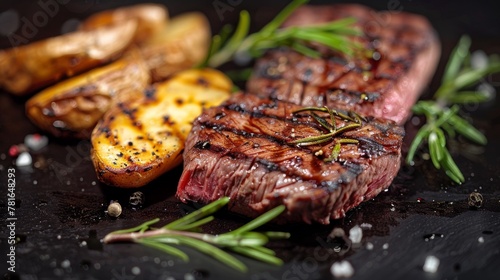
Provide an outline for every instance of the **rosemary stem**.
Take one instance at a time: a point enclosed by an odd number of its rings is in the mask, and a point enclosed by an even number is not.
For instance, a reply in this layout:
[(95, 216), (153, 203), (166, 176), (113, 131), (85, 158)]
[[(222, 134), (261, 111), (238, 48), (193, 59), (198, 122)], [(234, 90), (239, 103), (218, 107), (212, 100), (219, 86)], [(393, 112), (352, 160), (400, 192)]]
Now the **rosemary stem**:
[(163, 228), (159, 228), (161, 229), (156, 229), (143, 232), (118, 233), (111, 233), (105, 236), (103, 240), (104, 243), (130, 242), (134, 242), (140, 239), (157, 236), (164, 235), (172, 235), (189, 237), (200, 240), (207, 241), (211, 241), (210, 235), (194, 232), (183, 231), (171, 230)]

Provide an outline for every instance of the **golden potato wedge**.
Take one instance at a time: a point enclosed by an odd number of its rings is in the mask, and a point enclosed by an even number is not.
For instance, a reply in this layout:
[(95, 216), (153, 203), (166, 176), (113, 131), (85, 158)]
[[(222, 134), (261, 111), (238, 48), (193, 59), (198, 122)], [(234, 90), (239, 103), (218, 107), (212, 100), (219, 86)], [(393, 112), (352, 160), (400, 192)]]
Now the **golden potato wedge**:
[(231, 81), (219, 71), (211, 69), (193, 69), (179, 73), (163, 83), (157, 85), (149, 90), (144, 91), (142, 98), (129, 102), (121, 103), (109, 110), (93, 130), (91, 138), (91, 157), (99, 180), (109, 185), (126, 188), (143, 186), (159, 176), (182, 162), (182, 151), (184, 147), (184, 142), (192, 126), (192, 122), (201, 113), (203, 108), (217, 105), (229, 97), (232, 86)]
[(89, 31), (79, 31), (35, 42), (27, 45), (0, 51), (0, 85), (10, 92), (19, 96), (55, 82), (66, 76), (70, 76), (103, 64), (117, 58), (132, 43), (137, 25), (136, 20), (130, 20), (119, 25), (101, 28)]
[(110, 64), (68, 79), (46, 89), (30, 98), (26, 104), (26, 113), (33, 123), (57, 137), (84, 138), (90, 138), (92, 130), (108, 109), (119, 102), (132, 99), (134, 94), (140, 96), (140, 92), (149, 85), (150, 78), (148, 69), (140, 57), (131, 54), (126, 57)]
[(202, 13), (192, 12), (173, 17), (170, 21), (168, 25), (163, 31), (144, 43), (141, 47), (141, 52), (151, 72), (153, 82), (162, 81), (169, 77), (173, 74), (193, 67), (201, 62), (207, 54), (211, 38), (210, 26), (208, 20)]
[(93, 30), (105, 26), (120, 24), (130, 19), (136, 19), (138, 24), (136, 32), (134, 36), (134, 42), (140, 44), (161, 31), (166, 27), (168, 20), (168, 12), (165, 6), (158, 4), (147, 3), (149, 4), (139, 4), (96, 13), (84, 20), (80, 26), (80, 30)]

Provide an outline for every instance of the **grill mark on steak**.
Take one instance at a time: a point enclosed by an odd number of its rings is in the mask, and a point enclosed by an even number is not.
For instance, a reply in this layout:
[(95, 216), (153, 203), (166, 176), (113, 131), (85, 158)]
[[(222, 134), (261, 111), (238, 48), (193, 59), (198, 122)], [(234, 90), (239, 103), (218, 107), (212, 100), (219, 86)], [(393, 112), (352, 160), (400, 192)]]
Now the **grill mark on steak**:
[[(235, 212), (254, 217), (280, 204), (286, 205), (288, 211), (281, 217), (282, 221), (293, 221), (316, 222), (328, 224), (331, 218), (341, 218), (347, 211), (361, 202), (374, 196), (389, 185), (399, 168), (400, 150), (404, 131), (392, 122), (368, 117), (360, 128), (342, 133), (339, 138), (359, 139), (360, 144), (342, 144), (338, 161), (325, 162), (323, 159), (330, 153), (334, 145), (333, 141), (322, 145), (302, 146), (291, 145), (289, 141), (319, 134), (324, 130), (308, 113), (292, 113), (303, 106), (285, 102), (260, 98), (255, 95), (236, 94), (220, 106), (207, 109), (195, 120), (192, 130), (187, 139), (184, 154), (184, 170), (178, 185), (177, 196), (184, 202), (188, 200), (206, 203), (213, 201), (223, 196), (231, 196), (230, 209)], [(347, 124), (344, 120), (336, 119), (336, 123), (339, 128)], [(316, 113), (321, 116), (327, 118), (328, 114), (321, 112)], [(323, 152), (323, 156), (315, 154), (320, 148)]]
[[(392, 119), (398, 123), (403, 123), (410, 113), (410, 109), (430, 79), (437, 65), (440, 50), (437, 36), (428, 22), (422, 17), (405, 13), (391, 14), (385, 17), (380, 13), (363, 6), (342, 4), (327, 6), (303, 6), (293, 13), (284, 24), (285, 27), (317, 24), (351, 16), (358, 19), (357, 25), (364, 31), (365, 36), (355, 40), (366, 49), (372, 50), (376, 55), (370, 58), (349, 57), (316, 44), (311, 45), (322, 54), (322, 58), (310, 58), (285, 47), (269, 51), (261, 59), (257, 60), (253, 74), (247, 84), (247, 89), (250, 93), (307, 106), (328, 106), (353, 110), (362, 114)], [(376, 22), (378, 26), (371, 24)]]

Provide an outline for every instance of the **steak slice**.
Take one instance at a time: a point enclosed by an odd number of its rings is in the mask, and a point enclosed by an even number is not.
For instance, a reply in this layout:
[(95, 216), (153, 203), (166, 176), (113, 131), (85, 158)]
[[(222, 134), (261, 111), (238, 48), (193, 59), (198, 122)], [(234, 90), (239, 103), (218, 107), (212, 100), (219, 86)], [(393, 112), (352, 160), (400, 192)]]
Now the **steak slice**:
[(288, 101), (305, 106), (326, 106), (355, 111), (364, 115), (390, 119), (400, 124), (404, 123), (408, 116), (411, 108), (433, 75), (439, 59), (440, 47), (436, 34), (427, 20), (421, 16), (400, 12), (377, 12), (364, 6), (348, 4), (326, 6), (305, 6), (298, 8), (289, 18), (283, 26), (302, 26), (323, 23), (347, 17), (354, 17), (358, 19), (357, 25), (366, 33), (359, 41), (363, 47), (374, 52), (371, 57), (349, 57), (319, 46), (322, 57), (317, 59), (305, 56), (290, 49), (278, 49), (270, 51), (263, 57), (257, 60), (253, 74), (247, 84), (247, 91), (254, 94)]
[[(328, 126), (332, 127), (331, 116), (326, 112), (293, 112), (305, 107), (288, 102), (261, 98), (255, 95), (239, 93), (233, 96), (222, 105), (205, 110), (196, 120), (185, 144), (184, 157), (184, 169), (180, 179), (176, 195), (183, 202), (190, 201), (208, 203), (225, 196), (231, 197), (229, 210), (251, 217), (255, 217), (281, 204), (286, 205), (287, 211), (280, 216), (280, 222), (300, 222), (329, 224), (330, 219), (342, 218), (348, 210), (375, 196), (389, 185), (397, 173), (400, 165), (401, 149), (404, 130), (392, 121), (370, 117), (363, 119), (351, 113), (348, 118), (335, 117), (336, 129), (340, 131), (333, 140), (311, 146), (299, 146), (294, 141), (329, 133)], [(341, 144), (337, 159), (327, 161), (340, 138), (344, 141), (358, 141), (358, 144)], [(327, 122), (324, 127), (314, 118), (313, 113)], [(346, 125), (361, 127), (341, 132)]]

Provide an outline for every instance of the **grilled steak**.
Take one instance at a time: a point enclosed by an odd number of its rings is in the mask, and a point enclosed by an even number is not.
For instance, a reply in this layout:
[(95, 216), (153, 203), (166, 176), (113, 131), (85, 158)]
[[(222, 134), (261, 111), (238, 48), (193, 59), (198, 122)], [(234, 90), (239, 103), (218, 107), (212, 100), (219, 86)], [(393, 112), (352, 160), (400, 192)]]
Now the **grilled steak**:
[(280, 49), (271, 51), (257, 61), (252, 77), (247, 84), (247, 92), (309, 106), (330, 106), (355, 111), (361, 114), (390, 119), (400, 124), (406, 120), (412, 106), (434, 73), (440, 53), (438, 40), (430, 24), (422, 17), (401, 12), (376, 12), (366, 7), (358, 5), (333, 5), (329, 6), (303, 6), (290, 16), (284, 26), (302, 26), (323, 23), (346, 17), (354, 17), (358, 19), (357, 25), (364, 31), (365, 36), (358, 40), (366, 49), (374, 51), (371, 58), (358, 56), (350, 57), (318, 47), (323, 57), (316, 60), (288, 49)]
[[(224, 196), (231, 197), (230, 210), (253, 218), (281, 204), (287, 206), (287, 211), (281, 215), (281, 221), (329, 224), (330, 219), (342, 218), (346, 211), (371, 198), (390, 185), (400, 166), (401, 147), (404, 131), (392, 121), (369, 117), (365, 119), (355, 114), (338, 111), (330, 113), (323, 108), (312, 111), (295, 112), (305, 107), (287, 102), (263, 98), (249, 94), (238, 94), (233, 96), (223, 105), (205, 110), (196, 120), (185, 144), (184, 159), (184, 169), (178, 186), (177, 195), (183, 202), (190, 201), (208, 203)], [(317, 139), (311, 136), (325, 137), (322, 143)]]

